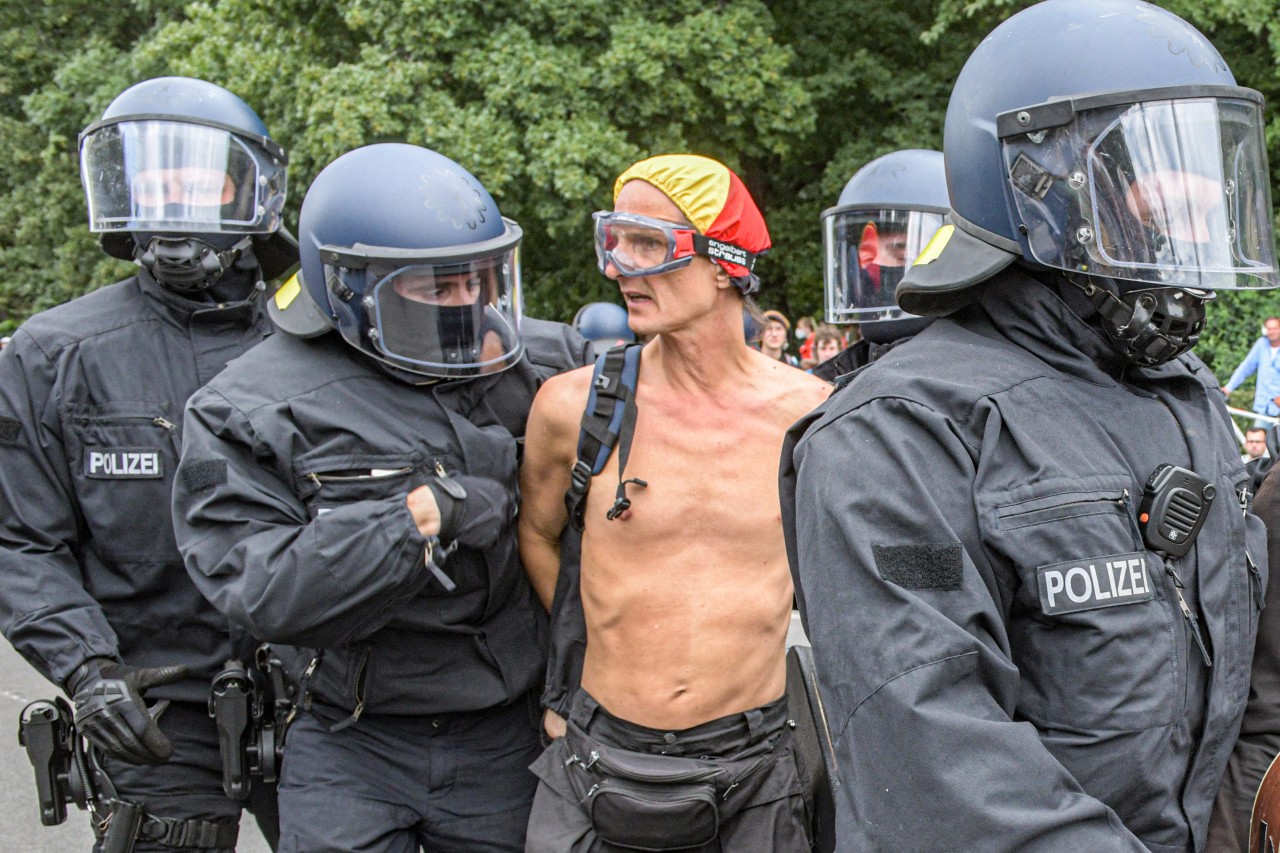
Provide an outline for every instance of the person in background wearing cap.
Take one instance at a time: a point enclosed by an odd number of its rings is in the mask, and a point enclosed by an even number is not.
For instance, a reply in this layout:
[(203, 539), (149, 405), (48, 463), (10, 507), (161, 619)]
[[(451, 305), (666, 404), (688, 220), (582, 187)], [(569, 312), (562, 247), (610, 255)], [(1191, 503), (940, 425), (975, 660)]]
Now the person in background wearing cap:
[[(210, 606), (187, 576), (173, 536), (169, 502), (177, 466), (183, 407), (190, 395), (272, 331), (264, 303), (264, 281), (284, 273), (297, 259), (297, 246), (280, 225), (286, 178), (285, 154), (250, 107), (234, 94), (212, 83), (188, 78), (159, 78), (136, 84), (117, 97), (81, 137), (80, 152), (90, 225), (109, 255), (138, 262), (135, 276), (29, 318), (0, 359), (0, 626), (21, 655), (73, 698), (77, 728), (96, 747), (115, 794), (105, 791), (93, 825), (101, 833), (108, 799), (141, 805), (146, 815), (135, 851), (164, 851), (185, 837), (191, 850), (234, 849), (242, 805), (224, 795), (218, 733), (208, 709), (211, 681), (230, 658), (252, 661), (257, 642)], [(254, 808), (268, 841), (275, 842), (274, 786), (254, 785)]]
[(779, 310), (769, 310), (762, 313), (763, 324), (759, 344), (759, 349), (763, 354), (772, 359), (793, 367), (799, 367), (800, 363), (796, 357), (787, 353), (790, 322)]
[[(634, 164), (616, 181), (614, 211), (594, 214), (601, 272), (618, 283), (636, 335), (653, 337), (642, 349), (635, 399), (638, 409), (629, 454), (615, 452), (586, 494), (580, 583), (587, 638), (580, 687), (563, 708), (568, 722), (549, 712), (546, 729), (556, 740), (532, 767), (541, 780), (530, 823), (528, 851), (587, 851), (614, 844), (645, 849), (679, 849), (717, 842), (722, 850), (808, 851), (805, 811), (786, 719), (784, 649), (792, 598), (778, 517), (775, 469), (785, 428), (824, 399), (828, 385), (751, 349), (743, 340), (743, 300), (760, 286), (751, 266), (771, 244), (763, 218), (739, 177), (717, 161), (693, 155), (663, 155)], [(548, 381), (534, 402), (521, 484), (520, 542), (527, 570), (544, 605), (551, 609), (560, 569), (560, 540), (569, 519), (565, 501), (593, 371), (580, 369)], [(661, 785), (688, 772), (687, 785), (700, 789), (674, 813), (630, 796), (626, 777), (639, 775)]]
[[(1272, 287), (1277, 277), (1261, 95), (1237, 86), (1223, 58), (1203, 35), (1169, 11), (1130, 0), (1047, 0), (1009, 17), (976, 47), (955, 83), (946, 117), (944, 151), (951, 215), (898, 285), (896, 302), (906, 311), (937, 320), (872, 364), (790, 432), (781, 467), (784, 519), (796, 590), (837, 752), (836, 831), (842, 850), (1120, 851), (1170, 853), (1228, 849), (1209, 841), (1210, 814), (1250, 695), (1250, 666), (1267, 583), (1266, 531), (1253, 513), (1229, 418), (1213, 374), (1191, 353), (1216, 288)], [(1242, 834), (1252, 797), (1223, 809)], [(1274, 722), (1272, 696), (1258, 723)]]

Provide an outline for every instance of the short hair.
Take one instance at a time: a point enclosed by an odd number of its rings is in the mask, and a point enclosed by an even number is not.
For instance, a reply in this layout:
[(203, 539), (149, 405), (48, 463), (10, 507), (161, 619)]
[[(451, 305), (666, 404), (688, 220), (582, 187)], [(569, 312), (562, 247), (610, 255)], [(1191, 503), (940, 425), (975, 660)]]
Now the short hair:
[(1263, 324), (1264, 326), (1268, 323), (1272, 321), (1280, 322), (1280, 317), (1273, 315), (1264, 319)]
[(815, 351), (825, 342), (830, 341), (836, 342), (839, 347), (843, 349), (845, 345), (844, 337), (836, 330), (828, 326), (822, 326), (814, 334), (813, 338), (814, 342), (813, 347)]
[(1251, 427), (1245, 430), (1246, 440), (1250, 434), (1257, 433), (1261, 433), (1265, 441), (1267, 429), (1260, 427)]

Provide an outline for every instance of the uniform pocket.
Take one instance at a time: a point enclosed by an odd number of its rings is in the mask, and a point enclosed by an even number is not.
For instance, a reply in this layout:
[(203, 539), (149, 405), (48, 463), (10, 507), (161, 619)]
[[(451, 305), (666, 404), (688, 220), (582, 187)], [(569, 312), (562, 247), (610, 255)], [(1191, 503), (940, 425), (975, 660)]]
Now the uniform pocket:
[(399, 495), (407, 495), (422, 479), (423, 458), (413, 455), (374, 455), (362, 454), (307, 458), (303, 457), (295, 461), (296, 491), (307, 506), (310, 517), (315, 518), (335, 508), (363, 501), (380, 500)]
[(166, 402), (122, 401), (107, 404), (73, 407), (66, 412), (67, 456), (76, 493), (93, 550), (110, 562), (172, 562), (178, 557), (170, 515), (170, 496), (180, 441), (175, 416)]
[(1168, 724), (1181, 713), (1185, 700), (1183, 649), (1162, 560), (1143, 546), (1128, 489), (1128, 478), (1094, 478), (1087, 481), (1043, 483), (1011, 494), (986, 515), (987, 539), (994, 561), (1007, 563), (1019, 581), (1007, 621), (1011, 654), (1021, 676), (1018, 713), (1040, 726), (1067, 729), (1139, 730)]

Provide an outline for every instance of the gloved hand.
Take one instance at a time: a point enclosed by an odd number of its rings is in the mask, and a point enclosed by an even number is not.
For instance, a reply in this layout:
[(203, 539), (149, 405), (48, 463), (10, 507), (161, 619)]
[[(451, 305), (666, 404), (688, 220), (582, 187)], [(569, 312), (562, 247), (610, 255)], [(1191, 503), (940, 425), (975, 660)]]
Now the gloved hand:
[(446, 478), (436, 478), (428, 483), (435, 495), (441, 516), (440, 537), (446, 544), (456, 540), (461, 545), (474, 548), (484, 548), (492, 545), (515, 516), (517, 497), (511, 487), (490, 478), (456, 473)]
[(80, 732), (96, 746), (123, 760), (137, 764), (158, 764), (167, 761), (172, 752), (172, 746), (155, 722), (168, 705), (167, 700), (156, 704), (155, 709), (148, 709), (143, 698), (146, 689), (180, 681), (188, 675), (188, 667), (182, 665), (151, 668), (140, 668), (102, 658), (92, 658), (79, 667), (67, 682), (67, 691), (72, 695), (75, 708), (75, 722)]

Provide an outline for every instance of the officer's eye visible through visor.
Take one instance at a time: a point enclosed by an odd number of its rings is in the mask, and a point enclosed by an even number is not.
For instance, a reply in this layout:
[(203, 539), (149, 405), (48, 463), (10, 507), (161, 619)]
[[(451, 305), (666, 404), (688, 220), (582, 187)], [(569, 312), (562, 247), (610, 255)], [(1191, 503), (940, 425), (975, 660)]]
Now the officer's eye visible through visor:
[(285, 175), (283, 163), (273, 162), (225, 129), (174, 121), (138, 120), (106, 125), (87, 133), (82, 142), (81, 161), (92, 230), (135, 229), (188, 231), (192, 230), (253, 232), (274, 227), (276, 214), (283, 203)]
[(1033, 256), (1047, 266), (1156, 284), (1209, 289), (1271, 287), (1277, 283), (1268, 174), (1260, 104), (1241, 98), (1202, 97), (1121, 104), (1080, 111), (1065, 125), (1005, 139), (1005, 158)]

